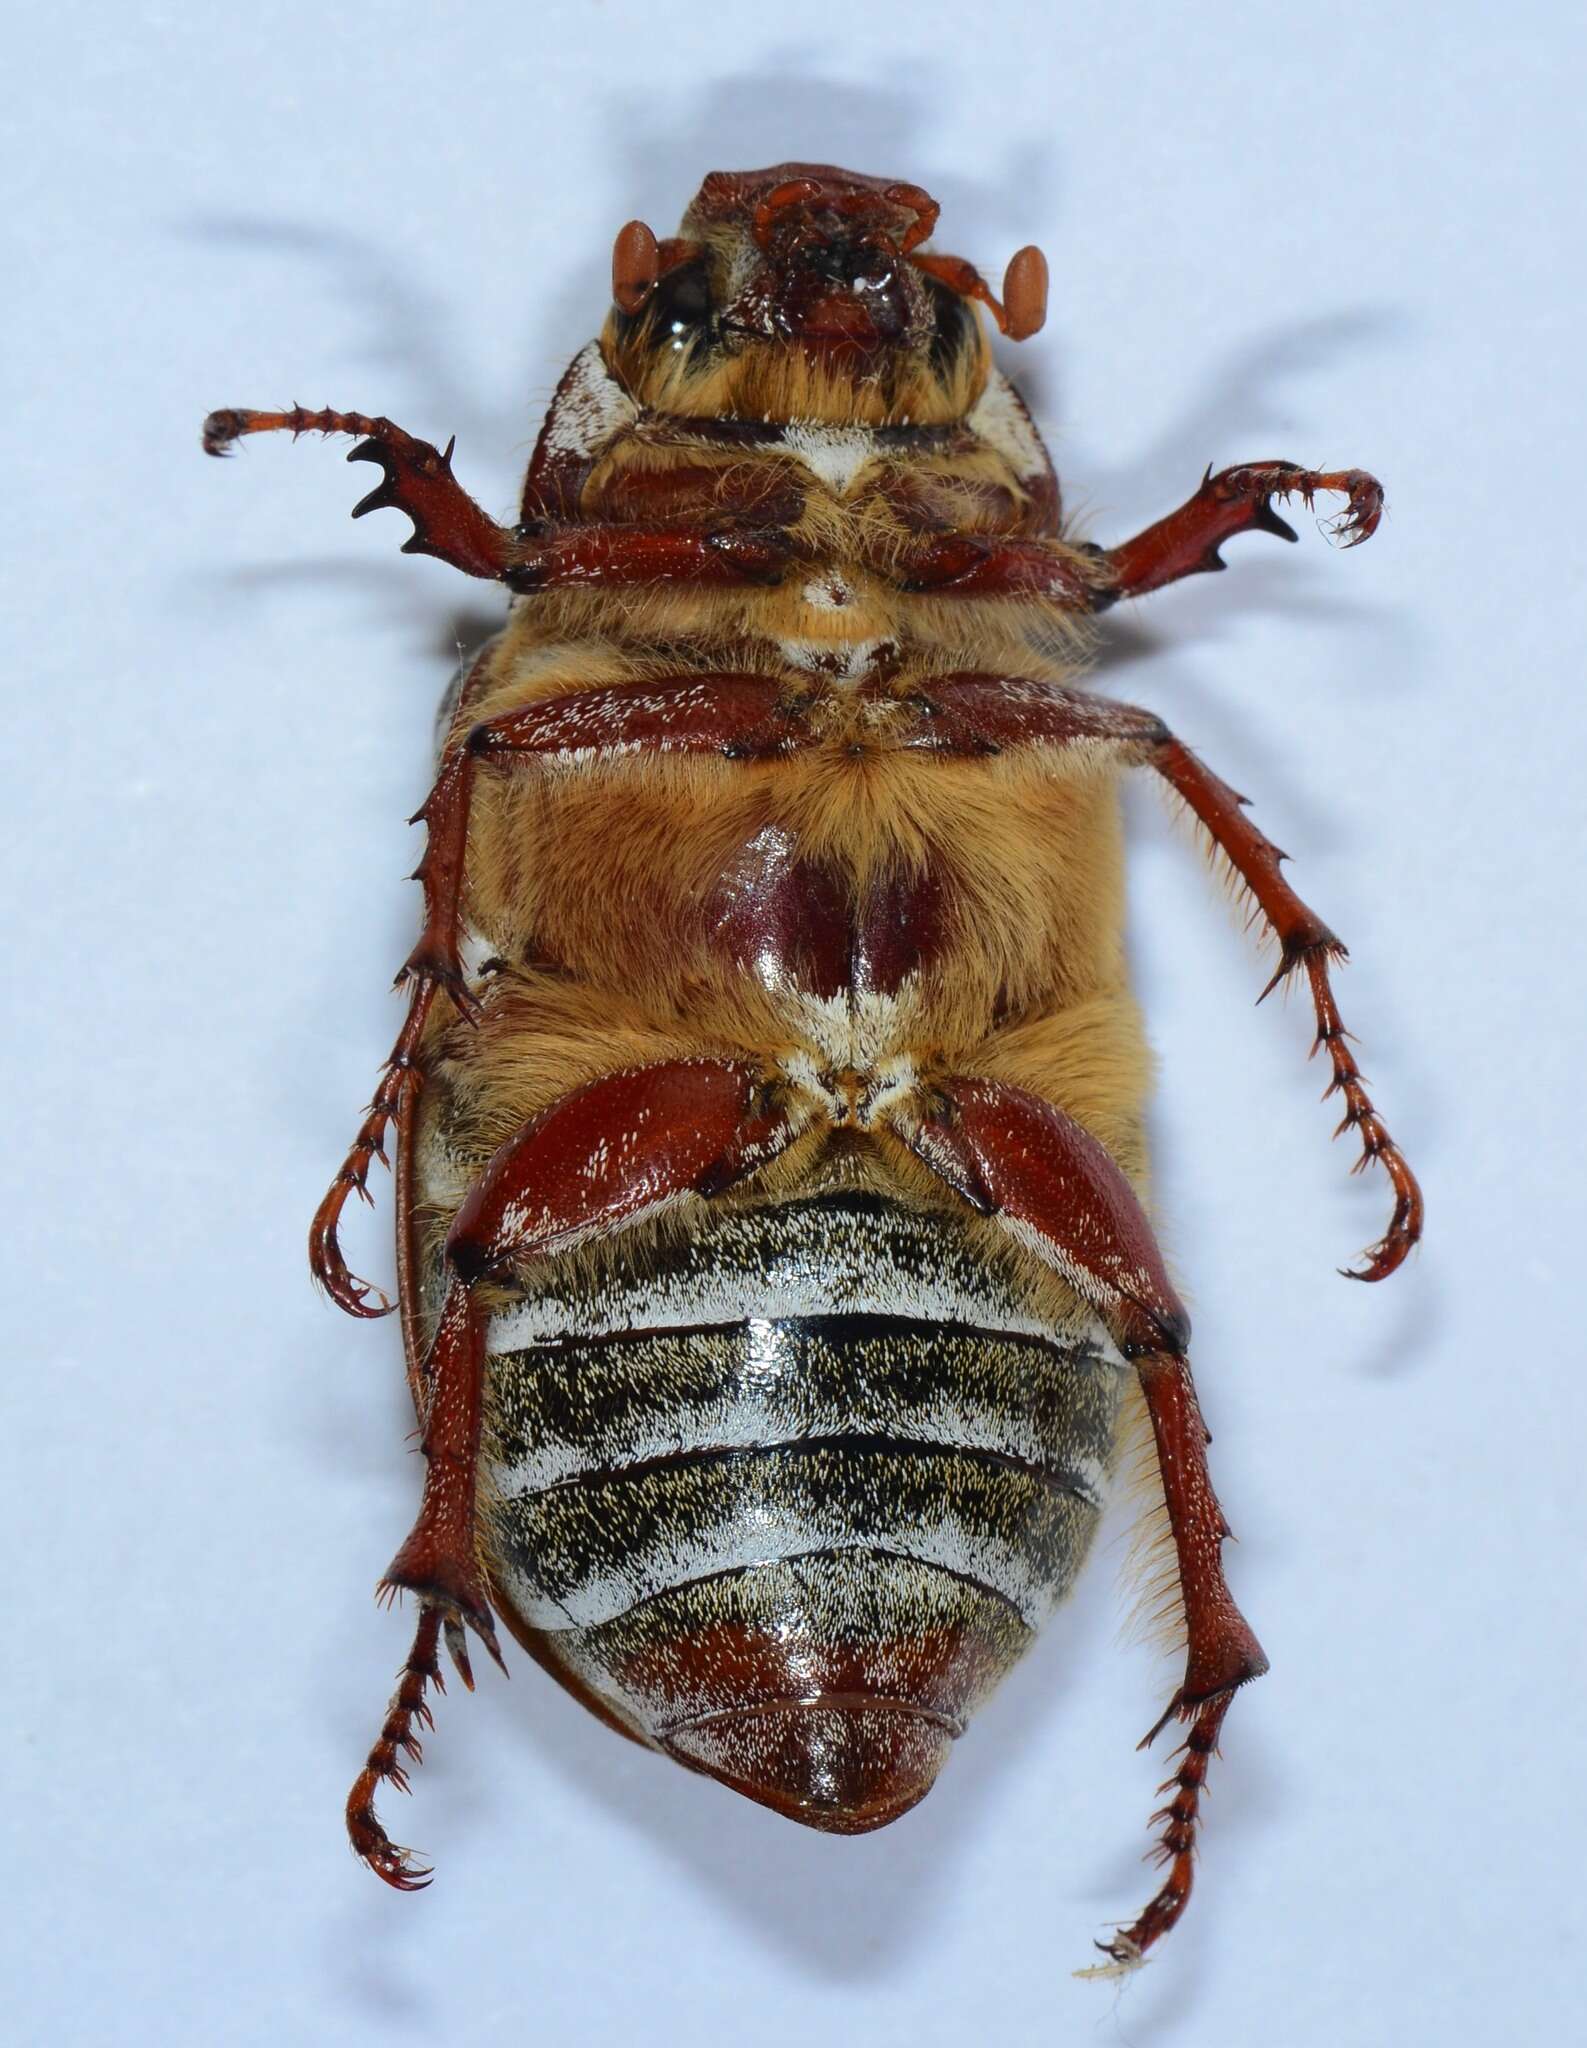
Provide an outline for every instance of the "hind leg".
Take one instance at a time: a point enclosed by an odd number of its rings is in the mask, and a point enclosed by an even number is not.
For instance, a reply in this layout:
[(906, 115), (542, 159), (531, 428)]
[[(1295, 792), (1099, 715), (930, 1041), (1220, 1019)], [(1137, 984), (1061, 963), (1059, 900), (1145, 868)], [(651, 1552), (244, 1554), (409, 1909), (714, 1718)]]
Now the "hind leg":
[(979, 1213), (995, 1219), (1096, 1308), (1122, 1352), (1136, 1367), (1151, 1422), (1178, 1571), (1188, 1653), (1182, 1682), (1146, 1741), (1176, 1717), (1190, 1724), (1170, 1803), (1155, 1816), (1168, 1875), (1138, 1920), (1103, 1948), (1115, 1964), (1131, 1965), (1180, 1918), (1190, 1897), (1201, 1791), (1224, 1717), (1236, 1688), (1267, 1670), (1267, 1659), (1226, 1585), (1221, 1548), (1229, 1532), (1211, 1484), (1205, 1453), (1207, 1441), (1187, 1357), (1189, 1322), (1171, 1287), (1146, 1217), (1127, 1181), (1102, 1146), (1062, 1111), (1017, 1087), (970, 1077), (949, 1077), (925, 1111), (904, 1111), (891, 1118), (897, 1135)]
[(501, 1663), (480, 1552), (477, 1475), (485, 1395), (485, 1310), (475, 1295), (480, 1282), (502, 1281), (519, 1265), (631, 1227), (690, 1196), (714, 1196), (773, 1158), (800, 1130), (808, 1113), (787, 1106), (747, 1063), (700, 1059), (619, 1072), (575, 1090), (534, 1119), (498, 1151), (464, 1201), (447, 1240), (448, 1288), (423, 1375), (430, 1392), (422, 1440), (427, 1467), (419, 1515), (380, 1583), (383, 1596), (411, 1591), (421, 1606), (420, 1628), (385, 1725), (347, 1804), (352, 1846), (379, 1876), (400, 1889), (410, 1889), (427, 1875), (393, 1844), (374, 1813), (374, 1794), (383, 1780), (406, 1786), (401, 1756), (415, 1757), (414, 1726), (427, 1718), (424, 1689), (437, 1677), (437, 1637), (444, 1636), (465, 1685), (473, 1686), (464, 1633), (471, 1629)]

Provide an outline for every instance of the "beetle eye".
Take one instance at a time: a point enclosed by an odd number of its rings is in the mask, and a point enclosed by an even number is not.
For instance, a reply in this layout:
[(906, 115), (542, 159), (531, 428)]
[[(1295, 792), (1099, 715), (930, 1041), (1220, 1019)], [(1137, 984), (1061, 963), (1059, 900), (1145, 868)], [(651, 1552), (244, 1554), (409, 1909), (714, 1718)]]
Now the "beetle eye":
[(931, 345), (932, 360), (940, 376), (950, 374), (950, 367), (961, 350), (974, 345), (976, 332), (973, 314), (963, 298), (926, 273), (920, 273), (932, 306), (933, 322)]
[(709, 315), (711, 308), (704, 261), (698, 260), (676, 266), (659, 280), (651, 300), (652, 321), (658, 334), (678, 336), (700, 325)]

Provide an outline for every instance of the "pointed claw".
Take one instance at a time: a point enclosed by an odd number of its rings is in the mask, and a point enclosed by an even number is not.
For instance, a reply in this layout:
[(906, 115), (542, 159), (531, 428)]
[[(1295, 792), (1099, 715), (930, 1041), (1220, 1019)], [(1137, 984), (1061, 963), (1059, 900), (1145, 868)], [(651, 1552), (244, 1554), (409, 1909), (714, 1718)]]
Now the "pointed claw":
[(433, 1879), (433, 1867), (419, 1862), (413, 1850), (393, 1844), (376, 1822), (374, 1827), (379, 1839), (364, 1847), (355, 1841), (355, 1850), (372, 1871), (391, 1887), (402, 1892), (412, 1892), (426, 1888)]
[(1403, 1200), (1396, 1205), (1395, 1214), (1384, 1237), (1361, 1254), (1365, 1264), (1356, 1268), (1337, 1269), (1343, 1278), (1371, 1284), (1390, 1276), (1403, 1264), (1419, 1237), (1419, 1230), (1411, 1228), (1411, 1205)]
[(448, 1646), (456, 1663), (458, 1650), (453, 1641), (454, 1630), (459, 1644), (463, 1641), (463, 1622), (474, 1632), (503, 1676), (511, 1676), (501, 1652), (489, 1609), (482, 1605), (463, 1611), (460, 1621), (448, 1620), (444, 1625)]
[(1145, 1966), (1147, 1958), (1142, 1950), (1122, 1932), (1111, 1942), (1096, 1941), (1094, 1945), (1109, 1961), (1075, 1970), (1072, 1974), (1078, 1980), (1114, 1980), (1124, 1977)]
[(446, 995), (456, 1009), (469, 1023), (478, 1025), (483, 1011), (461, 974), (434, 973), (405, 966), (393, 980), (393, 991), (401, 991), (427, 982)]
[(511, 1676), (502, 1654), (489, 1611), (481, 1605), (465, 1608), (453, 1608), (444, 1612), (442, 1627), (446, 1648), (466, 1689), (473, 1692), (475, 1685), (467, 1644), (467, 1630), (471, 1629), (503, 1675)]
[(393, 988), (398, 991), (410, 984), (422, 985), (428, 983), (446, 994), (465, 1021), (477, 1027), (483, 1019), (483, 1005), (471, 990), (461, 966), (449, 964), (428, 950), (422, 942), (394, 977)]
[(463, 1625), (451, 1615), (443, 1621), (443, 1634), (446, 1647), (465, 1689), (471, 1692), (475, 1690), (475, 1683), (467, 1650), (466, 1635)]
[(1137, 1745), (1137, 1750), (1144, 1750), (1151, 1746), (1162, 1731), (1180, 1712), (1186, 1703), (1183, 1686), (1175, 1692), (1162, 1714)]
[(219, 409), (209, 414), (203, 423), (202, 442), (205, 453), (217, 457), (226, 457), (234, 452), (236, 443), (247, 431), (252, 414), (242, 409)]
[(482, 1004), (474, 995), (460, 976), (456, 982), (443, 984), (446, 993), (464, 1020), (476, 1029), (482, 1021), (484, 1013)]
[(333, 1237), (329, 1246), (321, 1248), (311, 1255), (312, 1276), (338, 1308), (357, 1319), (376, 1320), (391, 1314), (397, 1306), (378, 1285), (362, 1281), (346, 1267)]
[(510, 1677), (510, 1672), (501, 1652), (494, 1628), (490, 1627), (483, 1638), (487, 1649), (498, 1669), (504, 1677)]
[(1257, 505), (1251, 516), (1252, 527), (1287, 542), (1296, 543), (1299, 538), (1297, 531), (1277, 513), (1270, 498), (1264, 498)]
[(1407, 1236), (1399, 1235), (1392, 1229), (1382, 1240), (1361, 1254), (1366, 1263), (1362, 1267), (1337, 1269), (1342, 1278), (1370, 1284), (1378, 1282), (1394, 1273), (1407, 1257), (1413, 1241)]
[[(350, 1271), (341, 1252), (336, 1228), (340, 1204), (335, 1200), (337, 1189), (335, 1184), (312, 1223), (309, 1244), (309, 1262), (313, 1279), (342, 1311), (360, 1319), (378, 1319), (392, 1312), (396, 1304), (379, 1287), (361, 1280)], [(372, 1197), (360, 1186), (359, 1193), (372, 1204)]]
[[(474, 1680), (465, 1632), (471, 1630), (504, 1675), (510, 1675), (500, 1649), (488, 1600), (474, 1561), (456, 1558), (448, 1545), (437, 1552), (418, 1524), (377, 1586), (376, 1598), (383, 1606), (392, 1604), (405, 1592), (412, 1592), (425, 1616), (432, 1617), (466, 1689), (474, 1691)], [(438, 1672), (426, 1674), (439, 1685)]]

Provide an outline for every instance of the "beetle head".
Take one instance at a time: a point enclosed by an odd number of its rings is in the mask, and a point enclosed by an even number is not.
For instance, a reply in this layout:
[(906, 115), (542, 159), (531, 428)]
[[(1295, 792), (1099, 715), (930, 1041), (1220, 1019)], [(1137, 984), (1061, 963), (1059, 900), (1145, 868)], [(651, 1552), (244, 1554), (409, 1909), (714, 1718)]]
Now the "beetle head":
[(856, 391), (867, 394), (863, 411), (882, 418), (915, 405), (914, 418), (951, 417), (985, 379), (985, 344), (972, 301), (985, 303), (1005, 332), (1020, 339), (1040, 328), (1045, 309), (1046, 269), (1038, 251), (1024, 249), (1010, 263), (1001, 303), (967, 262), (922, 250), (937, 221), (939, 206), (920, 187), (818, 165), (790, 163), (760, 171), (710, 174), (685, 216), (680, 236), (661, 242), (639, 221), (620, 230), (613, 251), (614, 318), (610, 350), (640, 401), (687, 412), (745, 410), (781, 395), (807, 405), (820, 393), (837, 412), (853, 411)]

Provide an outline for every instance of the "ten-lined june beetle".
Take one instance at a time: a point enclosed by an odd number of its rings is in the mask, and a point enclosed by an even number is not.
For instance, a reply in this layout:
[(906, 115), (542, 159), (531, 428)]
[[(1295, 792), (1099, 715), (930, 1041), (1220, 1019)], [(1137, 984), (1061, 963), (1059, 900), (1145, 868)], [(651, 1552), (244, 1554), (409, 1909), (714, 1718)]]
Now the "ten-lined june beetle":
[(886, 1824), (925, 1795), (975, 1705), (1014, 1663), (1083, 1564), (1130, 1412), (1154, 1446), (1184, 1621), (1185, 1675), (1159, 1721), (1187, 1727), (1161, 1822), (1165, 1883), (1108, 1954), (1130, 1964), (1179, 1918), (1189, 1892), (1200, 1790), (1232, 1693), (1266, 1663), (1227, 1586), (1182, 1313), (1140, 1204), (1146, 1060), (1122, 950), (1118, 773), (1152, 769), (1199, 819), (1280, 944), (1276, 981), (1303, 974), (1349, 1128), (1394, 1184), (1393, 1221), (1356, 1278), (1393, 1272), (1421, 1232), (1418, 1187), (1366, 1096), (1329, 984), (1341, 945), (1280, 878), (1279, 857), (1229, 790), (1152, 714), (1078, 688), (1098, 613), (1221, 562), (1219, 544), (1251, 529), (1294, 539), (1273, 499), (1344, 493), (1343, 540), (1369, 537), (1382, 509), (1373, 478), (1267, 461), (1209, 474), (1179, 511), (1106, 550), (1072, 534), (1042, 441), (993, 360), (976, 301), (1015, 339), (1042, 325), (1047, 266), (1033, 247), (1012, 258), (1000, 302), (969, 263), (925, 249), (939, 209), (919, 187), (798, 163), (707, 178), (675, 239), (630, 222), (615, 238), (611, 316), (563, 377), (529, 467), (518, 524), (499, 526), (462, 491), (444, 454), (383, 419), (330, 411), (216, 412), (204, 430), (212, 454), (257, 431), (350, 433), (384, 479), (357, 508), (405, 511), (417, 549), (515, 593), (505, 627), (460, 679), (427, 802), (423, 934), (403, 970), (410, 1006), (373, 1105), (311, 1231), (313, 1271), (343, 1309), (369, 1317), (392, 1305), (349, 1274), (337, 1222), (395, 1126), (401, 1319), (427, 1463), (421, 1510), (382, 1584), (416, 1596), (418, 1630), (387, 1719), (346, 1809), (353, 1846), (393, 1886), (427, 1879), (374, 1815), (382, 1780), (404, 1787), (442, 1637), (468, 1684), (467, 1629), (500, 1660), (493, 1619), (611, 1727), (812, 1827), (852, 1833)]

